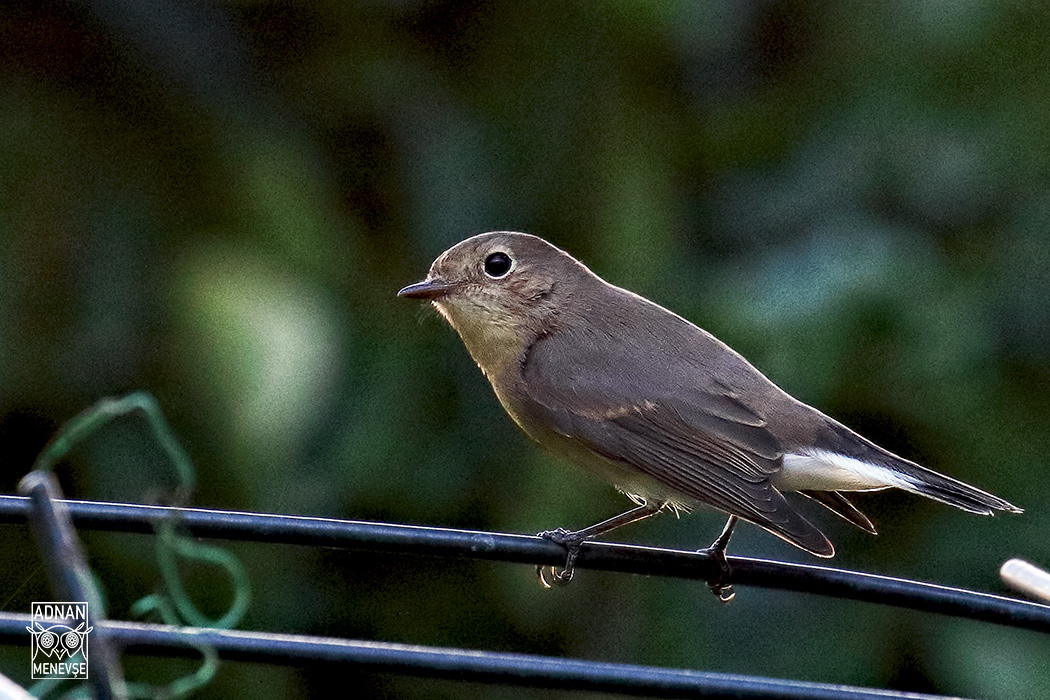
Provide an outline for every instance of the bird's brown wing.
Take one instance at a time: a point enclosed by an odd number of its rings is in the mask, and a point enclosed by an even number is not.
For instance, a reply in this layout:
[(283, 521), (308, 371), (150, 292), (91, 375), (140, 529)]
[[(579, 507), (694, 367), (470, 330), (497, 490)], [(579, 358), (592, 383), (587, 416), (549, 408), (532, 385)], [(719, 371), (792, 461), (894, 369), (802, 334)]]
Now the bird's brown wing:
[(672, 357), (661, 358), (669, 363), (653, 373), (652, 360), (617, 352), (609, 340), (600, 353), (588, 352), (589, 344), (572, 343), (562, 348), (566, 340), (552, 336), (535, 343), (522, 366), (522, 386), (527, 393), (530, 417), (603, 457), (639, 471), (675, 493), (749, 521), (818, 556), (831, 556), (835, 550), (824, 535), (791, 507), (769, 479), (780, 468), (782, 453), (777, 439), (765, 428), (765, 421), (725, 387), (699, 378), (689, 382), (693, 369)]

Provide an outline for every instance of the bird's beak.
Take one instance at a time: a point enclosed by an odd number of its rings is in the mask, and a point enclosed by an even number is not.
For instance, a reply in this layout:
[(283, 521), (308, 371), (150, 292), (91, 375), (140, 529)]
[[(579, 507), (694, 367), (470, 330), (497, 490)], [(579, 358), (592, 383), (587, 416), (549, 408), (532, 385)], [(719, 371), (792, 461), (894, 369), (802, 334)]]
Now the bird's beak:
[(445, 296), (451, 288), (451, 285), (438, 279), (428, 279), (417, 283), (406, 286), (397, 293), (397, 297), (402, 297), (432, 300)]

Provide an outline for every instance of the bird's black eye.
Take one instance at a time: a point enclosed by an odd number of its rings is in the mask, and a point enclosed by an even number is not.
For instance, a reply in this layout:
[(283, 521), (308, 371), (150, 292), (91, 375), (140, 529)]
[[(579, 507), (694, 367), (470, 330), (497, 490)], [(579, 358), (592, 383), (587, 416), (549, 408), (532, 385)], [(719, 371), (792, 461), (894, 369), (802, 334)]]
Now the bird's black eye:
[(513, 266), (513, 262), (508, 254), (501, 252), (494, 252), (485, 259), (484, 266), (485, 273), (492, 278), (501, 278), (508, 274)]

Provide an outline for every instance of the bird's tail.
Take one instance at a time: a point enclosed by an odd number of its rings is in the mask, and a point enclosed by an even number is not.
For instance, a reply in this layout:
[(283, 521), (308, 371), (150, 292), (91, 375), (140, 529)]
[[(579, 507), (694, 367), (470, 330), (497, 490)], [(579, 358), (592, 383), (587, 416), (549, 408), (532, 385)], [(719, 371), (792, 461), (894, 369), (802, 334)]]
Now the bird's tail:
[(889, 453), (893, 463), (885, 465), (901, 474), (903, 478), (901, 488), (906, 490), (976, 514), (991, 515), (996, 511), (1003, 511), (1021, 513), (1022, 509), (999, 497), (955, 479)]
[(1022, 509), (997, 496), (898, 456), (882, 448), (835, 421), (831, 421), (821, 436), (831, 450), (855, 459), (884, 468), (895, 476), (892, 485), (907, 491), (930, 498), (975, 514), (992, 515), (996, 511), (1022, 513)]

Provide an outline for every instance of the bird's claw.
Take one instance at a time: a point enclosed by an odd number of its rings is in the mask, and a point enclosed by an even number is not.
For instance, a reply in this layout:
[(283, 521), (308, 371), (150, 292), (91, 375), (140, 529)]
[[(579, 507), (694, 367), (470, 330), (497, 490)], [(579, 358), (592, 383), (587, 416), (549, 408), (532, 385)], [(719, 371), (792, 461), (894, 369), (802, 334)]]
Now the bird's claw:
[[(571, 582), (574, 573), (573, 569), (567, 567), (559, 570), (553, 565), (549, 566), (539, 565), (536, 568), (538, 578), (542, 586), (548, 590), (558, 586), (564, 586)], [(548, 570), (550, 574), (550, 580), (545, 574)]]
[(727, 603), (733, 599), (735, 595), (731, 580), (732, 571), (726, 558), (724, 549), (714, 546), (700, 551), (707, 555), (715, 561), (719, 568), (719, 572), (717, 576), (708, 580), (708, 585), (712, 593), (718, 597), (723, 603)]
[(567, 546), (573, 544), (578, 545), (582, 540), (578, 533), (564, 528), (558, 528), (541, 532), (536, 536)]
[(735, 596), (732, 584), (724, 584), (717, 583), (713, 584), (708, 584), (712, 592), (718, 597), (721, 602), (726, 603), (730, 602)]
[[(561, 528), (553, 530), (541, 532), (538, 536), (552, 541), (563, 546), (567, 549), (567, 557), (564, 565), (560, 570), (552, 565), (537, 565), (537, 575), (542, 586), (547, 589), (569, 584), (573, 578), (575, 564), (584, 538), (579, 537), (577, 533)], [(549, 570), (550, 578), (545, 575)]]

